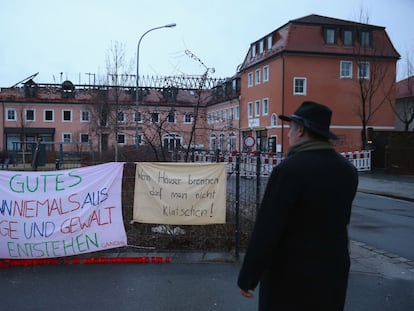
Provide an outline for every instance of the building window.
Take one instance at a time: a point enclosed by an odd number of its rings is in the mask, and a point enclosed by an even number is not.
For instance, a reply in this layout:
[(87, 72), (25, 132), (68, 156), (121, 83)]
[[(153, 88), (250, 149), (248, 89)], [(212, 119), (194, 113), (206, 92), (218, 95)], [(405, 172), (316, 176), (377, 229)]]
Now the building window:
[(142, 143), (142, 135), (140, 134), (136, 135), (134, 135), (134, 144), (137, 145), (141, 145)]
[(238, 104), (235, 108), (235, 119), (238, 120), (239, 120), (240, 116), (240, 108)]
[(44, 110), (44, 121), (47, 122), (53, 122), (54, 120), (54, 111), (52, 110)]
[(264, 52), (264, 40), (261, 40), (259, 43), (259, 52), (260, 54)]
[(236, 150), (236, 135), (234, 133), (230, 133), (228, 137), (228, 151), (231, 152)]
[(256, 117), (260, 116), (260, 100), (256, 100), (258, 101), (255, 101), (255, 115)]
[(340, 61), (340, 78), (352, 78), (352, 62), (350, 61)]
[(31, 109), (26, 109), (25, 112), (25, 120), (28, 121), (35, 121), (35, 110)]
[(367, 62), (359, 62), (358, 65), (358, 79), (369, 79), (370, 77), (370, 64)]
[(126, 144), (126, 135), (124, 134), (117, 134), (117, 143), (120, 144)]
[(72, 142), (72, 134), (70, 133), (64, 133), (63, 132), (62, 137), (63, 142), (67, 142), (68, 143)]
[(63, 110), (62, 113), (62, 121), (65, 122), (71, 122), (72, 120), (72, 111), (70, 110)]
[(248, 87), (252, 87), (253, 85), (253, 72), (249, 72), (248, 75)]
[(230, 115), (229, 116), (230, 120), (234, 120), (234, 107), (231, 107), (230, 110)]
[(254, 103), (250, 102), (248, 104), (248, 113), (247, 111), (248, 115), (248, 118), (252, 118), (253, 116), (253, 104)]
[(325, 31), (325, 43), (331, 45), (336, 44), (336, 30), (332, 28), (326, 28)]
[(174, 111), (170, 111), (168, 114), (167, 119), (168, 123), (176, 123), (176, 115)]
[(267, 116), (268, 115), (269, 107), (269, 100), (268, 98), (264, 98), (262, 101), (262, 112), (263, 116)]
[(177, 134), (166, 134), (162, 137), (163, 147), (171, 151), (174, 150), (178, 149), (181, 146), (182, 136)]
[(81, 118), (81, 120), (79, 121), (84, 122), (90, 122), (90, 111), (85, 110), (81, 110), (80, 114)]
[(134, 121), (137, 123), (142, 123), (142, 117), (141, 112), (135, 112), (134, 115)]
[(117, 117), (117, 121), (120, 123), (125, 123), (126, 121), (126, 114), (123, 112), (118, 112)]
[(255, 84), (257, 85), (261, 83), (261, 71), (260, 69), (256, 69), (255, 74)]
[(160, 121), (159, 117), (159, 113), (157, 112), (153, 112), (150, 114), (151, 122), (152, 123), (159, 123)]
[(184, 124), (191, 124), (193, 121), (193, 114), (191, 113), (185, 113), (184, 118)]
[(296, 78), (295, 76), (294, 81), (294, 95), (306, 95), (306, 89), (307, 87), (306, 78)]
[(350, 30), (344, 30), (343, 33), (343, 44), (346, 46), (352, 46), (353, 44), (353, 32)]
[(220, 134), (219, 137), (218, 145), (218, 149), (221, 151), (224, 151), (225, 141), (226, 141), (225, 136), (224, 134)]
[(80, 136), (80, 142), (83, 143), (88, 143), (89, 141), (89, 134), (83, 133), (81, 133)]
[(252, 45), (252, 51), (251, 56), (253, 59), (256, 55), (256, 43), (255, 43), (253, 44)]
[(210, 150), (214, 150), (214, 152), (217, 148), (216, 143), (216, 138), (215, 134), (211, 134), (210, 137)]
[(272, 35), (269, 35), (267, 38), (267, 49), (269, 50), (271, 49), (273, 44), (272, 41)]
[(371, 32), (369, 31), (361, 31), (360, 36), (360, 43), (361, 47), (367, 48), (371, 47)]
[(277, 122), (278, 118), (276, 114), (274, 112), (271, 117), (271, 127), (275, 127), (277, 126)]
[(269, 66), (264, 66), (263, 69), (263, 82), (268, 82), (269, 80)]
[(14, 109), (9, 108), (7, 109), (6, 110), (6, 120), (9, 121), (16, 121), (17, 119), (16, 110)]

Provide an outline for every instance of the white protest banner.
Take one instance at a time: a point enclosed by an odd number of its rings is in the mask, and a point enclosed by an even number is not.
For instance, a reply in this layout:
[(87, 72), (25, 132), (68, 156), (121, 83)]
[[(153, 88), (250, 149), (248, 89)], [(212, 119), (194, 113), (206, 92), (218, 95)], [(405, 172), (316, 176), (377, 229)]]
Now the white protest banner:
[(223, 224), (226, 220), (226, 163), (169, 163), (141, 162), (136, 164), (136, 178), (133, 217), (133, 221), (144, 223), (184, 225)]
[(127, 241), (122, 215), (121, 194), (123, 163), (109, 163), (82, 168), (56, 171), (33, 172), (17, 171), (0, 171), (0, 258), (26, 259), (31, 258), (47, 258), (69, 256), (78, 254), (98, 251), (126, 245)]

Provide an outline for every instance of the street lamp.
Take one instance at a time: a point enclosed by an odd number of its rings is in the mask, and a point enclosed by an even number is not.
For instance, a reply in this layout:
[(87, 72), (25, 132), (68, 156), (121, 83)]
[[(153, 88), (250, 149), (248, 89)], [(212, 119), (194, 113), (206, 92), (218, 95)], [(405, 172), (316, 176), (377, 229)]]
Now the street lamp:
[(176, 26), (175, 22), (161, 26), (152, 28), (146, 31), (140, 38), (138, 42), (137, 49), (137, 56), (136, 83), (135, 106), (136, 110), (135, 117), (136, 127), (135, 136), (136, 142), (137, 148), (139, 144), (138, 137), (139, 128), (138, 125), (138, 120), (139, 98), (139, 51), (141, 42), (144, 36), (150, 32), (158, 29), (165, 28), (171, 28)]

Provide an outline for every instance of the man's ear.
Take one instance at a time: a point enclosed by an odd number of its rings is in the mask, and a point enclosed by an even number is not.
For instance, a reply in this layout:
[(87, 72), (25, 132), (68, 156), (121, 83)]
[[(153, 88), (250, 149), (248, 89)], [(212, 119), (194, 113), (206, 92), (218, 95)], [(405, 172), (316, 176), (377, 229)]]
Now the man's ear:
[(300, 137), (304, 137), (307, 133), (306, 128), (302, 125), (300, 125), (298, 131), (299, 129), (299, 135)]

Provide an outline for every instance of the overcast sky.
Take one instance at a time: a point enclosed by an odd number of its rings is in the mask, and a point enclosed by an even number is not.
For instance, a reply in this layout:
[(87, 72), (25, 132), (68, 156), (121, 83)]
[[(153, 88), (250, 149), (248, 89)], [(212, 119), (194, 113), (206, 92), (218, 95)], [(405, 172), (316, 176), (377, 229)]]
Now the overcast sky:
[(133, 63), (131, 74), (136, 72), (136, 54), (139, 38), (149, 29), (171, 23), (177, 23), (176, 28), (165, 28), (153, 31), (144, 36), (140, 46), (140, 75), (202, 75), (206, 70), (201, 63), (189, 57), (184, 51), (189, 50), (208, 68), (215, 68), (215, 73), (211, 76), (220, 78), (234, 76), (238, 65), (242, 63), (251, 43), (292, 20), (311, 14), (315, 14), (348, 20), (359, 21), (361, 12), (368, 16), (370, 25), (384, 26), (395, 47), (402, 57), (398, 66), (398, 80), (407, 76), (406, 66), (401, 65), (409, 58), (414, 63), (414, 31), (413, 22), (414, 0), (301, 0), (291, 1), (269, 0), (210, 0), (204, 1), (188, 0), (11, 0), (2, 2), (0, 6), (0, 87), (9, 87), (31, 75), (40, 72), (34, 80), (39, 83), (59, 83), (69, 78), (74, 84), (94, 82), (88, 73), (95, 73), (96, 80), (106, 72), (106, 57), (112, 43), (117, 42), (124, 46), (127, 60)]

